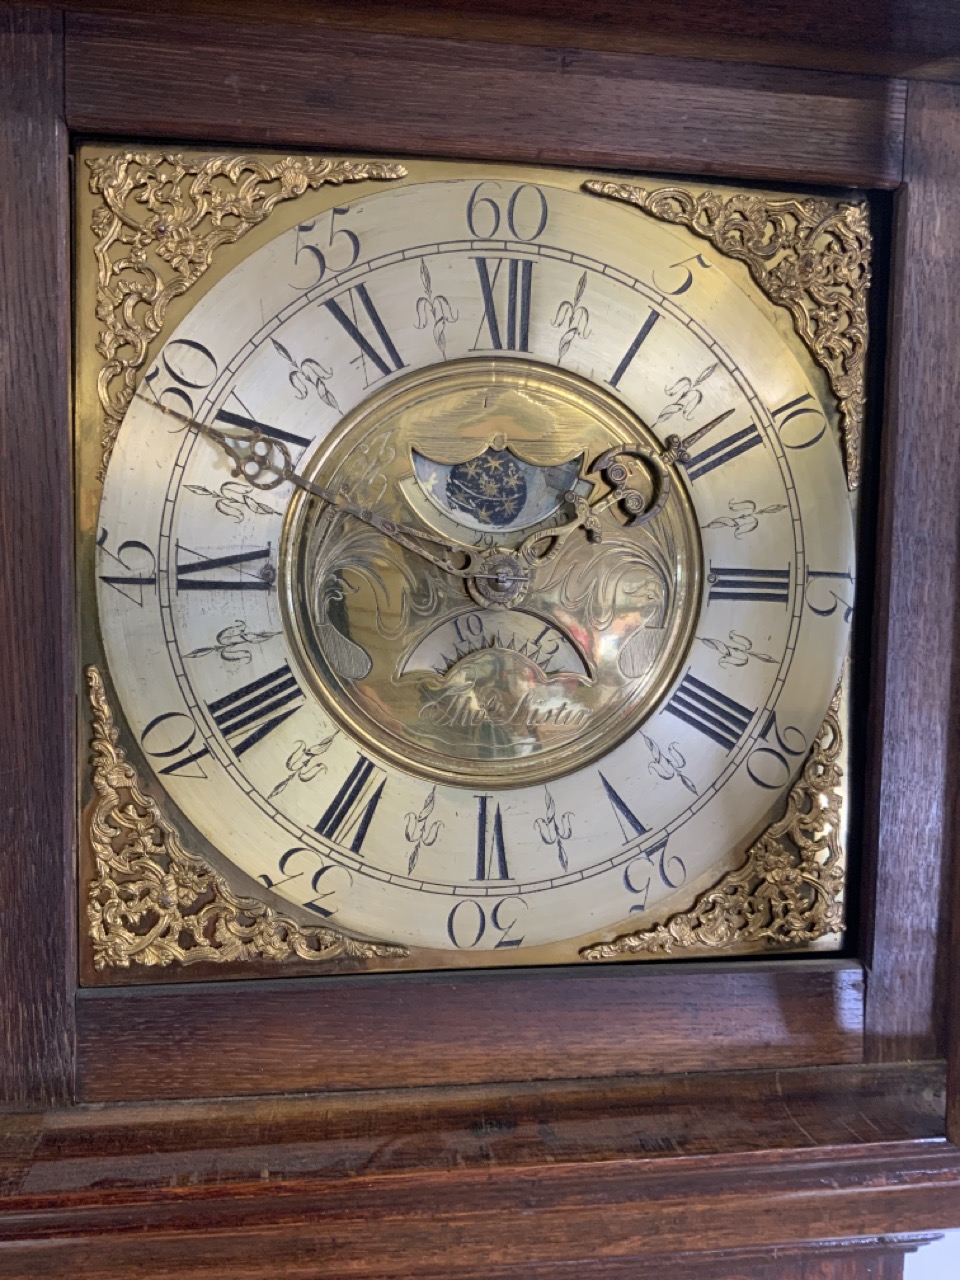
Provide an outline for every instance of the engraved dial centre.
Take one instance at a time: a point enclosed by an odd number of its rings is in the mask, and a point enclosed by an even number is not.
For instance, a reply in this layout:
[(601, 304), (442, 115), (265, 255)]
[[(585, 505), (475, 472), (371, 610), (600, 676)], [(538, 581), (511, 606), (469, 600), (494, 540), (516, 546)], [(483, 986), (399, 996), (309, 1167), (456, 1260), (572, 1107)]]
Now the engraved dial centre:
[[(342, 508), (302, 493), (293, 500), (285, 525), (281, 567), (286, 618), (303, 675), (337, 721), (381, 756), (434, 781), (498, 787), (553, 778), (606, 752), (647, 716), (675, 675), (686, 652), (700, 600), (701, 550), (696, 522), (683, 483), (670, 483), (650, 520), (637, 516), (654, 498), (657, 481), (642, 459), (662, 450), (653, 433), (611, 395), (571, 373), (530, 361), (502, 359), (449, 362), (398, 379), (348, 415), (305, 469), (306, 476), (344, 501)], [(623, 458), (600, 472), (595, 464), (619, 449)], [(358, 520), (348, 507), (376, 513), (375, 522)]]

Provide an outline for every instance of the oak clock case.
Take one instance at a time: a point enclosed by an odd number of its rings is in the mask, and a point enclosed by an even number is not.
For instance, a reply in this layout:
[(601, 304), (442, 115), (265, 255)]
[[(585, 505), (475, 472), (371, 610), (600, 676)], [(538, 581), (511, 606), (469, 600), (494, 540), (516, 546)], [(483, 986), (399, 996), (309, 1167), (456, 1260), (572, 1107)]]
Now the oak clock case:
[[(576, 963), (701, 951), (836, 948), (842, 943), (844, 695), (854, 573), (854, 509), (835, 386), (748, 268), (681, 223), (634, 206), (646, 183), (608, 184), (590, 174), (474, 164), (260, 159), (230, 162), (87, 148), (79, 155), (77, 460), (82, 631), (93, 757), (83, 765), (87, 938), (99, 981), (211, 961), (352, 969)], [(802, 915), (747, 884), (745, 859), (813, 908)], [(132, 359), (128, 340), (133, 305), (152, 318)], [(141, 210), (129, 220), (120, 204), (136, 187)], [(187, 186), (197, 219), (177, 224)]]

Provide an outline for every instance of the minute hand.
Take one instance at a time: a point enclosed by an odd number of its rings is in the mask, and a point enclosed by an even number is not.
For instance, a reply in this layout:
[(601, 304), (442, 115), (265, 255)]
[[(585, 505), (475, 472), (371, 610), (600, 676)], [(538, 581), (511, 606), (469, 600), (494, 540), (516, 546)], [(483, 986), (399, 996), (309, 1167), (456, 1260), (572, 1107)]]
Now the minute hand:
[[(563, 525), (537, 531), (525, 539), (520, 548), (521, 556), (531, 565), (542, 566), (558, 556), (567, 538), (578, 528), (583, 527), (589, 537), (599, 542), (602, 536), (598, 516), (617, 503), (633, 525), (644, 524), (658, 516), (666, 504), (671, 488), (671, 468), (689, 459), (689, 449), (714, 428), (730, 417), (734, 410), (730, 409), (719, 415), (684, 439), (675, 434), (668, 437), (662, 450), (658, 451), (642, 446), (618, 446), (608, 450), (594, 461), (589, 474), (601, 474), (612, 488), (591, 504), (571, 490), (564, 496), (575, 508), (576, 514)], [(624, 460), (630, 456), (644, 462), (653, 474), (654, 487), (652, 496), (647, 500), (637, 491), (629, 487), (630, 471)]]
[(295, 470), (288, 448), (283, 442), (247, 429), (221, 430), (188, 417), (137, 392), (136, 395), (154, 408), (215, 441), (233, 462), (232, 474), (243, 479), (255, 489), (269, 490), (288, 482), (376, 529), (380, 533), (449, 574), (464, 579), (495, 578), (499, 575), (477, 571), (475, 554), (467, 548), (456, 547), (441, 538), (415, 527), (396, 522), (371, 509), (353, 503), (343, 495), (309, 480)]
[(672, 464), (689, 461), (690, 449), (712, 430), (726, 420), (734, 413), (734, 409), (730, 409), (716, 417), (683, 439), (676, 435), (669, 436), (666, 441), (666, 449), (660, 456), (662, 461), (667, 464)]

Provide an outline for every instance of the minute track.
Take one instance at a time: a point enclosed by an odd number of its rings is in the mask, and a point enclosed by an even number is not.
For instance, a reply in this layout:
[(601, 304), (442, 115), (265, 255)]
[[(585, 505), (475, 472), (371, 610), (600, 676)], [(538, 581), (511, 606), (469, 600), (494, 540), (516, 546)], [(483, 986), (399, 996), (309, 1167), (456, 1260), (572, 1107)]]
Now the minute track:
[[(720, 322), (709, 336), (698, 324), (697, 296), (703, 280), (712, 280), (711, 272), (699, 273), (679, 301), (691, 304), (683, 315), (663, 295), (651, 296), (642, 270), (634, 271), (617, 248), (600, 270), (580, 246), (565, 240), (561, 201), (574, 198), (549, 187), (543, 187), (550, 212), (544, 236), (552, 236), (552, 244), (518, 244), (483, 239), (460, 240), (461, 258), (441, 230), (443, 199), (456, 208), (457, 187), (441, 185), (420, 239), (434, 238), (423, 250), (402, 243), (392, 233), (400, 221), (392, 216), (385, 223), (377, 212), (383, 195), (366, 198), (338, 214), (337, 228), (347, 227), (361, 246), (355, 266), (335, 279), (327, 278), (306, 307), (300, 294), (290, 306), (271, 302), (269, 280), (264, 285), (264, 305), (251, 308), (250, 339), (242, 342), (242, 326), (237, 326), (236, 356), (227, 361), (215, 330), (182, 329), (216, 356), (223, 374), (198, 404), (198, 416), (211, 422), (233, 389), (252, 410), (248, 421), (269, 418), (293, 435), (316, 440), (297, 465), (323, 491), (322, 500), (339, 491), (326, 472), (310, 460), (329, 447), (325, 442), (357, 404), (357, 391), (363, 395), (363, 375), (352, 361), (357, 347), (324, 305), (326, 299), (343, 297), (343, 292), (376, 274), (368, 290), (401, 357), (414, 371), (439, 361), (443, 351), (429, 328), (415, 332), (412, 326), (416, 298), (431, 287), (433, 297), (449, 300), (443, 335), (448, 363), (454, 363), (469, 343), (480, 318), (481, 297), (474, 262), (479, 255), (490, 261), (511, 257), (537, 264), (533, 268), (529, 315), (530, 356), (556, 368), (558, 345), (563, 368), (598, 384), (611, 377), (647, 313), (644, 297), (659, 313), (655, 336), (640, 346), (615, 390), (626, 404), (649, 422), (680, 394), (664, 392), (685, 377), (692, 383), (713, 364), (721, 371), (700, 385), (708, 399), (691, 418), (665, 419), (657, 429), (661, 451), (668, 449), (667, 431), (679, 438), (694, 459), (716, 444), (727, 444), (735, 423), (737, 431), (753, 423), (764, 439), (764, 448), (753, 446), (696, 477), (698, 527), (724, 515), (728, 500), (745, 496), (759, 508), (783, 508), (783, 515), (766, 519), (767, 545), (780, 547), (779, 559), (757, 558), (758, 541), (734, 541), (732, 530), (703, 530), (705, 578), (710, 565), (719, 566), (722, 581), (704, 585), (704, 603), (711, 585), (719, 588), (711, 601), (710, 630), (697, 626), (699, 635), (725, 637), (731, 625), (750, 633), (755, 649), (775, 659), (719, 678), (715, 675), (717, 656), (697, 642), (693, 675), (746, 710), (758, 707), (755, 723), (767, 723), (771, 708), (778, 708), (779, 725), (793, 725), (796, 680), (790, 677), (793, 659), (806, 651), (797, 631), (803, 614), (795, 584), (804, 582), (803, 531), (792, 478), (770, 420), (748, 380), (757, 370), (742, 372), (728, 354), (734, 334)], [(237, 789), (237, 818), (259, 833), (265, 859), (268, 843), (275, 842), (280, 855), (297, 843), (349, 867), (356, 886), (347, 893), (343, 882), (344, 910), (361, 911), (359, 904), (373, 900), (363, 885), (380, 886), (387, 903), (423, 901), (422, 912), (410, 905), (402, 917), (412, 923), (422, 916), (424, 929), (438, 915), (435, 945), (450, 947), (449, 908), (472, 896), (486, 903), (483, 936), (472, 955), (480, 961), (505, 935), (497, 932), (490, 912), (500, 911), (499, 920), (506, 925), (508, 909), (499, 909), (505, 885), (470, 883), (476, 865), (476, 799), (465, 798), (457, 788), (437, 782), (429, 814), (424, 800), (434, 789), (424, 776), (386, 766), (387, 780), (363, 837), (362, 858), (350, 857), (351, 839), (328, 845), (315, 829), (311, 840), (308, 834), (336, 796), (357, 760), (358, 749), (376, 763), (376, 754), (340, 729), (334, 743), (319, 759), (329, 767), (306, 784), (294, 779), (267, 804), (263, 797), (290, 774), (283, 762), (294, 754), (299, 737), (310, 747), (331, 733), (334, 725), (321, 723), (323, 708), (309, 690), (304, 707), (244, 752), (238, 761), (228, 746), (224, 755), (218, 728), (206, 711), (206, 705), (276, 670), (287, 659), (292, 668), (305, 660), (291, 653), (288, 614), (277, 617), (276, 609), (286, 610), (288, 550), (282, 556), (279, 591), (239, 591), (221, 601), (208, 601), (208, 593), (188, 586), (179, 602), (174, 594), (177, 539), (184, 546), (199, 548), (212, 562), (280, 545), (282, 515), (289, 499), (285, 489), (279, 502), (266, 498), (276, 515), (243, 516), (244, 524), (230, 524), (230, 517), (218, 516), (217, 535), (203, 539), (202, 532), (214, 529), (214, 500), (190, 496), (188, 484), (218, 494), (224, 463), (211, 454), (208, 461), (203, 441), (193, 439), (195, 431), (172, 440), (159, 421), (152, 434), (163, 457), (175, 457), (175, 465), (164, 467), (168, 501), (161, 507), (161, 537), (146, 544), (157, 551), (159, 614), (167, 640), (175, 681), (195, 706), (204, 734), (211, 734), (212, 770), (215, 780), (221, 767)], [(510, 933), (510, 948), (501, 948), (500, 959), (522, 958), (541, 935), (542, 920), (571, 920), (584, 918), (576, 913), (596, 910), (587, 906), (609, 901), (611, 910), (658, 910), (663, 895), (671, 890), (656, 872), (647, 889), (637, 880), (636, 865), (629, 892), (622, 887), (623, 865), (634, 865), (641, 844), (652, 855), (670, 837), (670, 881), (676, 883), (680, 864), (671, 860), (679, 856), (691, 876), (704, 874), (705, 862), (690, 861), (690, 848), (707, 854), (703, 837), (712, 824), (736, 816), (744, 801), (738, 788), (744, 762), (755, 748), (750, 726), (726, 756), (725, 748), (665, 710), (677, 685), (664, 690), (657, 708), (642, 722), (643, 731), (664, 753), (677, 741), (687, 762), (683, 770), (697, 783), (696, 797), (677, 782), (663, 782), (646, 770), (654, 758), (638, 734), (626, 737), (598, 761), (605, 776), (648, 832), (625, 844), (621, 829), (613, 830), (617, 814), (604, 804), (602, 788), (596, 782), (592, 801), (586, 789), (587, 776), (577, 769), (549, 780), (559, 833), (567, 811), (575, 813), (570, 836), (562, 835), (566, 872), (557, 851), (534, 832), (534, 820), (543, 819), (545, 800), (542, 787), (502, 785), (491, 791), (488, 832), (498, 813), (510, 874), (509, 893), (526, 894), (539, 907), (525, 909), (522, 923)], [(382, 504), (377, 487), (378, 460), (387, 456), (370, 447), (368, 472), (358, 466), (349, 474), (349, 502), (388, 522), (387, 527), (410, 537), (426, 532), (438, 540), (432, 547), (443, 555), (452, 542), (443, 536), (442, 523), (419, 526), (408, 517), (397, 519), (397, 507), (389, 494)], [(408, 549), (351, 513), (329, 511), (336, 539), (346, 539), (341, 565), (348, 566), (353, 548), (381, 548), (376, 551), (381, 573), (390, 570), (391, 546), (398, 555)], [(339, 409), (323, 404), (311, 387), (302, 408), (294, 402), (285, 380), (290, 370), (271, 353), (272, 336), (300, 362), (313, 357), (332, 372), (325, 385)], [(323, 645), (340, 645), (334, 633), (370, 648), (358, 633), (351, 610), (359, 579), (345, 566), (346, 577), (333, 579), (328, 611), (321, 614)], [(253, 649), (250, 669), (230, 668), (211, 647), (216, 632), (228, 621), (232, 628), (244, 614), (243, 628), (251, 633), (283, 633)], [(408, 817), (422, 814), (425, 832), (434, 822), (439, 824), (433, 842), (421, 848), (413, 875), (406, 875), (408, 850), (401, 834)], [(552, 300), (567, 299), (589, 310), (589, 322), (560, 331), (553, 327)], [(481, 917), (459, 909), (453, 931), (463, 960), (472, 952)], [(411, 552), (407, 602), (427, 598), (415, 595), (432, 567), (424, 557)], [(699, 429), (735, 407), (739, 411), (723, 435), (695, 441), (689, 439)], [(509, 179), (482, 189), (481, 195), (505, 208), (514, 190)], [(803, 385), (789, 385), (771, 401), (786, 406), (809, 394)], [(752, 599), (754, 586), (765, 591), (758, 575), (767, 567), (778, 576), (770, 581), (773, 599)], [(310, 873), (285, 882), (279, 890), (286, 897), (308, 890)], [(396, 596), (378, 605), (389, 626), (401, 626)], [(215, 582), (233, 573), (231, 565), (181, 576)], [(392, 396), (404, 384), (408, 370), (392, 372), (381, 380)], [(685, 255), (673, 240), (657, 262), (675, 263)], [(111, 546), (139, 533), (137, 526), (116, 527)], [(825, 633), (835, 630), (843, 615), (815, 620)], [(621, 307), (630, 318), (617, 324), (614, 338), (606, 337), (611, 317), (621, 315)], [(362, 917), (343, 915), (338, 895), (337, 919), (355, 928)], [(573, 529), (564, 541), (570, 546), (585, 542), (586, 533)], [(442, 574), (438, 567), (436, 580), (457, 589), (458, 575)], [(782, 567), (789, 563), (789, 601), (783, 601)], [(417, 259), (429, 262), (429, 287), (423, 283)], [(277, 857), (273, 853), (260, 869), (275, 876)], [(780, 775), (763, 769), (757, 757), (756, 770), (769, 783)], [(326, 243), (326, 223), (316, 222), (317, 243)], [(613, 540), (623, 537), (627, 524), (605, 530)], [(589, 579), (569, 581), (572, 591), (584, 592)], [(442, 672), (426, 667), (418, 677), (439, 679)], [(758, 610), (768, 611), (771, 621), (758, 627)], [(791, 464), (806, 464), (809, 455), (789, 455)], [(641, 590), (629, 598), (641, 609), (645, 598)], [(535, 571), (552, 574), (556, 560), (542, 565)], [(414, 199), (417, 190), (407, 187), (397, 198)], [(550, 666), (540, 675), (547, 679), (564, 668)], [(429, 621), (445, 616), (440, 611), (418, 615)], [(640, 655), (631, 660), (630, 670), (643, 670)], [(447, 902), (446, 910), (436, 913), (429, 902)], [(241, 426), (221, 418), (213, 425), (234, 428)], [(463, 607), (483, 609), (460, 594)], [(741, 623), (734, 615), (749, 610), (750, 620)], [(311, 317), (319, 316), (325, 328), (311, 327)], [(506, 544), (495, 536), (486, 541), (502, 549)], [(480, 581), (504, 582), (503, 572)], [(283, 241), (272, 251), (283, 262)], [(663, 353), (677, 352), (668, 369)], [(607, 363), (597, 361), (601, 339)], [(344, 662), (344, 670), (359, 670), (357, 662)], [(587, 643), (594, 624), (583, 622)], [(558, 526), (570, 515), (563, 509), (557, 516)], [(231, 610), (216, 617), (203, 609)], [(681, 478), (686, 460), (676, 459)], [(375, 251), (370, 263), (363, 258), (368, 249)], [(384, 578), (397, 591), (399, 579)], [(165, 390), (163, 407), (174, 404)], [(182, 658), (179, 652), (211, 656)], [(612, 517), (613, 507), (600, 514), (602, 519)], [(834, 559), (813, 562), (829, 568)], [(675, 276), (657, 276), (676, 285)], [(246, 292), (236, 294), (242, 307)], [(495, 447), (481, 441), (475, 448)], [(418, 521), (424, 512), (413, 507)], [(237, 846), (240, 861), (247, 855)]]

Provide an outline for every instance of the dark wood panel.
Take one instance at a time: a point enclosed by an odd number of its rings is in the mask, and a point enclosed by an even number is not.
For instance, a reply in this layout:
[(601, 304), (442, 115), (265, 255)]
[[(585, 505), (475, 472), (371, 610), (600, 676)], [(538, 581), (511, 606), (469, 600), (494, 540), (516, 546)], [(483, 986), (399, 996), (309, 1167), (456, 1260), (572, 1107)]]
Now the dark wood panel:
[[(19, 1182), (0, 1202), (0, 1276), (199, 1277), (331, 1276), (496, 1279), (576, 1275), (584, 1268), (606, 1280), (671, 1276), (719, 1280), (851, 1280), (897, 1273), (880, 1262), (882, 1244), (902, 1251), (918, 1240), (878, 1241), (875, 1236), (931, 1230), (960, 1224), (960, 1150), (934, 1135), (942, 1120), (942, 1070), (926, 1067), (762, 1072), (684, 1080), (637, 1080), (612, 1084), (607, 1093), (572, 1083), (349, 1096), (74, 1109), (35, 1117), (36, 1156), (23, 1160)], [(817, 1242), (827, 1226), (837, 1244), (828, 1267)], [(785, 1269), (769, 1271), (773, 1246)], [(857, 1267), (867, 1254), (875, 1256), (874, 1270)]]
[(459, 1170), (511, 1168), (630, 1159), (658, 1161), (756, 1151), (827, 1148), (930, 1141), (943, 1137), (944, 1065), (922, 1064), (908, 1068), (854, 1066), (621, 1079), (587, 1083), (570, 1081), (221, 1100), (87, 1107), (0, 1119), (0, 1166), (9, 1168), (6, 1190), (0, 1187), (0, 1216), (7, 1197), (77, 1196), (83, 1204), (101, 1194), (166, 1195), (188, 1173), (195, 1192), (258, 1181), (267, 1169), (270, 1183), (423, 1173), (455, 1175)]
[(867, 1053), (882, 1062), (944, 1053), (942, 945), (947, 933), (943, 870), (951, 854), (955, 817), (950, 800), (958, 775), (956, 635), (960, 540), (960, 292), (960, 90), (951, 86), (914, 83), (909, 88), (904, 187), (897, 200), (888, 395), (879, 535), (879, 577), (875, 618), (874, 704), (871, 718), (872, 770), (878, 786), (867, 802), (873, 816), (877, 863), (867, 878), (876, 883), (873, 936), (868, 942)]
[[(439, 0), (431, 5), (421, 0), (356, 0), (347, 6), (332, 0), (278, 0), (254, 6), (249, 0), (165, 0), (163, 11), (173, 19), (205, 13), (248, 20), (260, 16), (271, 22), (451, 38), (686, 57), (885, 75), (956, 79), (960, 76), (960, 11), (951, 0), (876, 0), (847, 7), (843, 13), (843, 39), (838, 39), (836, 5), (830, 0), (807, 0), (801, 7), (776, 0), (751, 0), (750, 5), (716, 4), (714, 0), (688, 0), (681, 6), (670, 0), (628, 0), (603, 7), (584, 5), (577, 0)], [(65, 0), (59, 7), (132, 14), (144, 9), (143, 0), (87, 0), (83, 6)]]
[(599, 1077), (631, 1073), (790, 1066), (861, 1061), (862, 1049), (862, 987), (859, 968), (811, 961), (766, 967), (677, 968), (655, 972), (620, 966), (604, 970), (389, 976), (261, 984), (212, 984), (184, 989), (81, 992), (78, 1003), (78, 1089), (83, 1101), (99, 1101), (478, 1082), (509, 1078), (518, 1080)]
[(3, 709), (0, 751), (0, 1102), (35, 1103), (68, 1097), (72, 1086), (73, 889), (72, 756), (73, 661), (70, 633), (72, 531), (67, 403), (69, 314), (67, 144), (62, 118), (62, 38), (60, 14), (0, 8), (0, 381), (0, 705)]
[(415, 153), (718, 174), (774, 180), (895, 186), (901, 173), (903, 85), (870, 78), (578, 51), (340, 31), (261, 21), (182, 18), (177, 21), (83, 12), (68, 15), (67, 108), (70, 127), (99, 134)]
[[(362, 1276), (385, 1280), (507, 1280), (564, 1280), (586, 1273), (594, 1280), (703, 1280), (902, 1280), (904, 1254), (933, 1239), (937, 1235), (885, 1236), (865, 1240), (810, 1242), (789, 1246), (665, 1254), (646, 1251), (619, 1258), (599, 1256), (601, 1246), (580, 1252), (571, 1264), (562, 1261), (485, 1264), (479, 1271), (453, 1247), (449, 1247), (450, 1258), (440, 1269), (423, 1269), (415, 1259), (388, 1271), (368, 1269), (380, 1253), (375, 1237), (369, 1240), (367, 1265), (342, 1271), (318, 1270), (313, 1257), (321, 1251), (308, 1229), (293, 1228), (293, 1260), (285, 1263), (281, 1274), (291, 1280), (318, 1280), (323, 1276)], [(231, 1236), (219, 1242), (218, 1252), (202, 1245), (196, 1250), (189, 1235), (180, 1240), (149, 1236), (140, 1250), (127, 1238), (98, 1237), (82, 1241), (8, 1247), (0, 1256), (0, 1280), (36, 1280), (37, 1274), (69, 1280), (85, 1276), (108, 1280), (223, 1280), (225, 1264), (232, 1280), (276, 1280), (268, 1262), (252, 1255), (250, 1238), (237, 1242)], [(338, 1241), (330, 1241), (323, 1254), (339, 1253)], [(276, 1248), (271, 1236), (263, 1240), (265, 1248)]]

